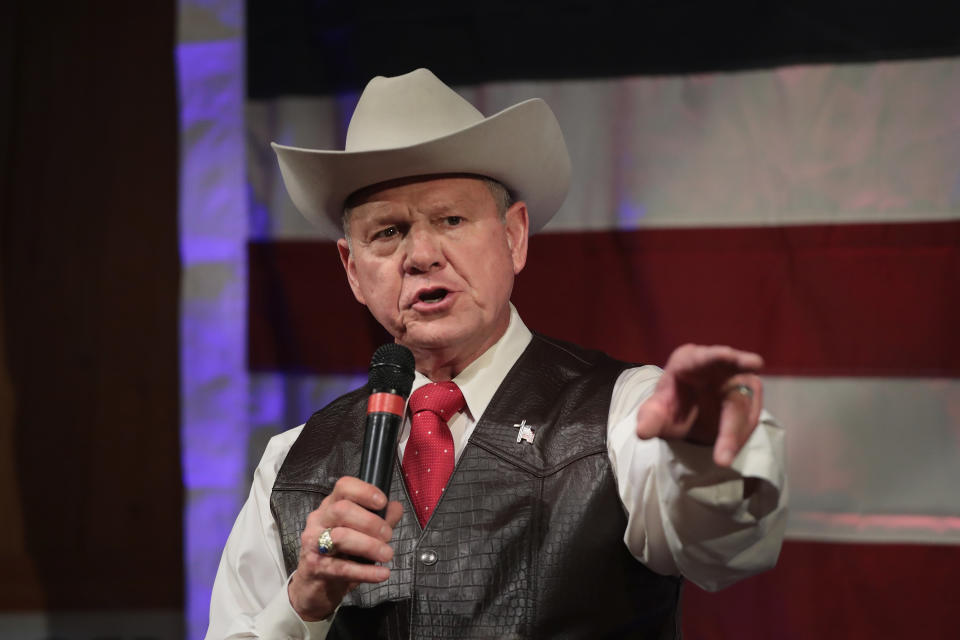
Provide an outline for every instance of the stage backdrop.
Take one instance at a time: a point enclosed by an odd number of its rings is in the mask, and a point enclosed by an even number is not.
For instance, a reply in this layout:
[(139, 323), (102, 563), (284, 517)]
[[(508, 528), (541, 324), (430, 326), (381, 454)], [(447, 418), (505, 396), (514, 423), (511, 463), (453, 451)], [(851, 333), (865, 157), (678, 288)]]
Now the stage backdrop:
[[(530, 258), (512, 297), (526, 324), (543, 333), (605, 350), (621, 359), (660, 364), (682, 342), (727, 343), (762, 353), (767, 360), (766, 404), (788, 431), (791, 510), (786, 543), (777, 569), (717, 595), (686, 588), (684, 628), (690, 638), (947, 637), (955, 628), (952, 579), (960, 569), (960, 398), (960, 69), (955, 43), (944, 44), (937, 19), (921, 30), (884, 30), (853, 15), (793, 14), (691, 16), (663, 9), (625, 15), (611, 8), (542, 7), (556, 22), (532, 22), (512, 8), (337, 12), (320, 2), (279, 13), (264, 1), (248, 6), (248, 85), (242, 133), (213, 136), (224, 164), (204, 178), (234, 185), (204, 205), (210, 233), (197, 226), (190, 242), (205, 256), (188, 275), (183, 365), (206, 349), (185, 382), (184, 466), (206, 491), (192, 503), (188, 536), (194, 543), (191, 621), (202, 626), (202, 601), (217, 558), (206, 557), (223, 541), (267, 438), (299, 423), (336, 396), (363, 383), (371, 352), (387, 337), (348, 291), (334, 246), (300, 217), (286, 195), (269, 142), (325, 149), (339, 148), (364, 79), (429, 66), (487, 115), (530, 97), (543, 97), (555, 111), (566, 136), (574, 171), (570, 195), (556, 218), (531, 243)], [(242, 44), (236, 39), (217, 49), (222, 68), (208, 77), (232, 96), (229, 117), (238, 119), (234, 70)], [(210, 99), (208, 126), (226, 102)], [(235, 166), (246, 153), (245, 175)]]

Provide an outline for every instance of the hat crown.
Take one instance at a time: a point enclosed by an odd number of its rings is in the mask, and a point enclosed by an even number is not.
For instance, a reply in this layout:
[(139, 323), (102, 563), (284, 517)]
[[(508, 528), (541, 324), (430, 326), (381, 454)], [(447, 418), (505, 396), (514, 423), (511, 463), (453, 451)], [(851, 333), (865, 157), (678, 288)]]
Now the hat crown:
[(407, 147), (455, 133), (484, 120), (483, 114), (429, 71), (422, 68), (403, 75), (392, 77), (377, 76), (368, 83), (358, 102), (347, 131), (345, 151), (352, 152)]

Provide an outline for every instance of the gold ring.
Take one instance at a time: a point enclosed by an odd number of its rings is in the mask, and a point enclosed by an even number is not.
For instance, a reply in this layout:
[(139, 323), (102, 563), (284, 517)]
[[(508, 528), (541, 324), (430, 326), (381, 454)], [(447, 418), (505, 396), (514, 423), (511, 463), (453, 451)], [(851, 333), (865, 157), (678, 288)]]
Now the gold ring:
[(320, 554), (325, 555), (334, 555), (336, 552), (334, 543), (331, 536), (331, 528), (326, 528), (320, 535), (318, 539), (318, 545), (317, 549)]

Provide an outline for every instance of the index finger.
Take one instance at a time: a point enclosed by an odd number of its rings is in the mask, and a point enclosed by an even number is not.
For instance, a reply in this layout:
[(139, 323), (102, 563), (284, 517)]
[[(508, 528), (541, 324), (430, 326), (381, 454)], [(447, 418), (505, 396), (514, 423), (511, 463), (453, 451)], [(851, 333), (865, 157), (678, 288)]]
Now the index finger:
[(737, 349), (724, 345), (712, 345), (693, 350), (691, 357), (691, 367), (702, 367), (714, 364), (725, 364), (743, 371), (756, 371), (762, 368), (764, 363), (762, 356), (756, 353)]
[(758, 372), (764, 365), (762, 357), (755, 353), (736, 349), (723, 345), (701, 346), (703, 345), (686, 344), (676, 349), (671, 355), (664, 368), (665, 373), (671, 373), (679, 379), (696, 384), (713, 384), (721, 382), (737, 374)]
[(355, 477), (343, 476), (336, 483), (329, 497), (334, 501), (346, 499), (370, 510), (376, 511), (385, 507), (388, 501), (384, 493), (378, 488)]

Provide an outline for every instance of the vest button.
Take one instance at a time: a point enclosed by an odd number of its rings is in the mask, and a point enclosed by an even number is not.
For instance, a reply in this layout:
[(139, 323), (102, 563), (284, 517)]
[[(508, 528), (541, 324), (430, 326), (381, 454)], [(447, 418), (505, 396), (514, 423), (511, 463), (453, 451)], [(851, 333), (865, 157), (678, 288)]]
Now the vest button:
[(424, 549), (419, 552), (419, 559), (421, 563), (427, 566), (431, 566), (435, 564), (438, 560), (438, 555), (436, 551), (431, 549)]

